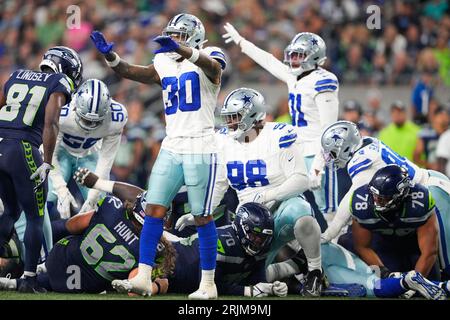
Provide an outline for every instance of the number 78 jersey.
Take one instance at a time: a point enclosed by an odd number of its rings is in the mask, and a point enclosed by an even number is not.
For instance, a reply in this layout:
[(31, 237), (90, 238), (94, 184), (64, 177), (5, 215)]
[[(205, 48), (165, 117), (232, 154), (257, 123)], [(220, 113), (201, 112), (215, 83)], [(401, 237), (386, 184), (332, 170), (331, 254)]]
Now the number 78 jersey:
[[(177, 153), (215, 153), (214, 134), (214, 123), (215, 119), (214, 114), (217, 102), (217, 98), (220, 88), (220, 84), (214, 84), (206, 75), (201, 68), (185, 59), (180, 62), (177, 62), (166, 54), (162, 53), (155, 56), (154, 61), (154, 66), (161, 80), (162, 93), (165, 110), (166, 130), (167, 137), (163, 140), (162, 147), (165, 149)], [(213, 47), (209, 47), (201, 50), (202, 53), (219, 60), (226, 59), (220, 48)]]

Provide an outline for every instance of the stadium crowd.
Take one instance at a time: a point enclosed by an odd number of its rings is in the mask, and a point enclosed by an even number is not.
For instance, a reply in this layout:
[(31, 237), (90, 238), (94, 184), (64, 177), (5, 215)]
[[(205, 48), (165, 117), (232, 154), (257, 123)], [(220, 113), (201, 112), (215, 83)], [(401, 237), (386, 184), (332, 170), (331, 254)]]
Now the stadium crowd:
[[(226, 1), (222, 0), (186, 1), (173, 0), (125, 1), (106, 0), (93, 2), (66, 0), (57, 2), (43, 0), (31, 1), (21, 0), (0, 2), (0, 33), (4, 35), (0, 41), (0, 82), (4, 83), (14, 69), (37, 66), (47, 47), (62, 44), (79, 51), (84, 64), (84, 78), (98, 78), (106, 82), (115, 99), (127, 106), (129, 118), (112, 172), (116, 179), (130, 182), (143, 187), (162, 140), (165, 136), (159, 88), (119, 79), (103, 62), (89, 38), (91, 32), (97, 28), (116, 44), (116, 50), (125, 60), (138, 64), (151, 64), (156, 43), (150, 41), (159, 34), (169, 18), (179, 12), (190, 12), (202, 20), (207, 31), (209, 44), (225, 48), (230, 61), (224, 76), (220, 102), (226, 94), (228, 86), (256, 82), (266, 84), (277, 84), (277, 80), (255, 64), (250, 58), (241, 54), (237, 46), (225, 46), (221, 38), (224, 23), (228, 21), (234, 24), (244, 37), (282, 60), (284, 48), (298, 31), (308, 31), (321, 35), (327, 44), (328, 58), (325, 67), (337, 75), (342, 86), (361, 84), (371, 86), (367, 101), (342, 101), (341, 117), (360, 123), (360, 127), (370, 135), (379, 136), (387, 143), (410, 136), (396, 151), (423, 166), (450, 174), (448, 143), (450, 134), (447, 130), (449, 121), (448, 101), (437, 101), (433, 91), (436, 86), (450, 86), (450, 8), (446, 0), (423, 1), (335, 0), (312, 1), (308, 0), (270, 0)], [(381, 104), (381, 92), (376, 88), (380, 85), (410, 85), (411, 101), (392, 101), (390, 115)], [(381, 29), (369, 30), (366, 24), (367, 17), (366, 8), (370, 5), (378, 5), (381, 9)], [(278, 121), (290, 121), (286, 99), (280, 99), (274, 114), (270, 115)], [(67, 28), (67, 23), (76, 12), (80, 13), (79, 28)]]

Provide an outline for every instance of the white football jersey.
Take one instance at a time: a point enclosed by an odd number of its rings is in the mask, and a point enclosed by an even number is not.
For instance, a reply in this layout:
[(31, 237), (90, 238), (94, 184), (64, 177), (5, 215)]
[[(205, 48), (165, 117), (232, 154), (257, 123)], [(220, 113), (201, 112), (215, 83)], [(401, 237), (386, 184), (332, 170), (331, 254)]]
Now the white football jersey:
[(236, 190), (240, 204), (253, 201), (257, 193), (261, 193), (268, 189), (280, 186), (289, 177), (294, 173), (300, 173), (306, 175), (306, 169), (303, 157), (301, 153), (293, 152), (294, 148), (300, 148), (300, 144), (295, 143), (298, 138), (294, 128), (290, 124), (267, 122), (257, 137), (251, 143), (242, 143), (227, 135), (226, 129), (222, 129), (217, 135), (219, 150), (218, 154), (219, 166), (217, 173), (216, 188), (215, 202), (220, 201), (221, 197), (229, 186)]
[(348, 164), (347, 170), (352, 180), (352, 187), (357, 187), (370, 182), (370, 180), (378, 170), (389, 164), (396, 164), (403, 167), (408, 170), (408, 173), (413, 182), (427, 185), (429, 175), (427, 170), (419, 167), (415, 164), (404, 157), (401, 156), (394, 151), (388, 146), (376, 138), (369, 137), (365, 137), (363, 141), (363, 147), (354, 154)]
[[(161, 80), (163, 101), (165, 108), (166, 130), (166, 136), (162, 144), (162, 148), (177, 153), (216, 153), (214, 134), (214, 112), (216, 107), (218, 94), (221, 86), (214, 84), (206, 75), (201, 68), (185, 59), (178, 63), (166, 54), (162, 53), (155, 56), (153, 64)], [(225, 57), (222, 51), (214, 46), (214, 50), (208, 47), (199, 51), (210, 56), (219, 55), (224, 59)]]
[(76, 114), (74, 109), (75, 105), (75, 100), (72, 100), (69, 104), (62, 107), (59, 120), (59, 132), (57, 140), (57, 145), (66, 149), (69, 153), (75, 157), (82, 157), (92, 153), (98, 152), (102, 145), (102, 139), (108, 136), (120, 135), (128, 119), (127, 109), (121, 104), (113, 100), (110, 107), (110, 111), (100, 127), (90, 131), (84, 130), (76, 123)]
[(297, 80), (297, 77), (290, 74), (290, 81), (287, 82), (289, 93), (289, 107), (293, 126), (296, 127), (299, 141), (305, 143), (305, 155), (310, 155), (317, 154), (320, 150), (320, 143), (318, 144), (322, 131), (322, 127), (320, 119), (319, 110), (314, 99), (320, 93), (329, 91), (338, 93), (339, 87), (337, 77), (332, 73), (322, 68), (318, 68), (307, 75)]

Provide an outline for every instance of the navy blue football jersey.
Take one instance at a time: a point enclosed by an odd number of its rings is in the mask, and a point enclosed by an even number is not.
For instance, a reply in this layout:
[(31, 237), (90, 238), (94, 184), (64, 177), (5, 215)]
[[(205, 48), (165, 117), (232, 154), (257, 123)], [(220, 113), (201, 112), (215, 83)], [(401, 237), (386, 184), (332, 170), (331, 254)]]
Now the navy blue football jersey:
[[(219, 294), (240, 295), (244, 295), (244, 286), (251, 285), (266, 281), (265, 272), (265, 260), (267, 253), (262, 254), (255, 257), (247, 255), (241, 245), (235, 231), (230, 225), (217, 228), (218, 236), (217, 263), (215, 273), (215, 281)], [(199, 254), (198, 239), (198, 235), (194, 233), (191, 237), (185, 238), (178, 242), (172, 242), (177, 252), (176, 266), (173, 274), (169, 278), (169, 292), (178, 293), (189, 293), (197, 290), (200, 279), (201, 271), (199, 263), (200, 259)]]
[(409, 235), (415, 232), (417, 228), (426, 223), (434, 212), (435, 202), (429, 190), (424, 186), (417, 184), (411, 188), (408, 195), (405, 199), (403, 205), (398, 209), (402, 212), (398, 212), (397, 218), (389, 222), (383, 219), (376, 211), (374, 207), (373, 202), (369, 201), (369, 190), (368, 185), (364, 185), (356, 189), (353, 194), (351, 200), (350, 207), (353, 217), (362, 227), (385, 236), (396, 236), (400, 237)]
[(28, 70), (17, 70), (11, 74), (4, 86), (4, 94), (6, 98), (6, 106), (0, 106), (0, 137), (27, 141), (38, 147), (42, 144), (42, 134), (44, 126), (45, 116), (45, 108), (52, 93), (60, 92), (64, 94), (69, 102), (74, 89), (73, 82), (65, 75), (61, 73), (51, 73), (39, 72)]
[(83, 277), (88, 280), (82, 281), (83, 291), (90, 292), (95, 292), (102, 288), (109, 287), (110, 282), (115, 279), (127, 279), (130, 271), (138, 266), (139, 256), (139, 234), (132, 223), (127, 217), (126, 213), (121, 200), (115, 197), (109, 196), (100, 201), (98, 209), (92, 217), (88, 227), (82, 235), (72, 236), (62, 239), (58, 243), (67, 245), (66, 257), (68, 265), (76, 265), (80, 266)]

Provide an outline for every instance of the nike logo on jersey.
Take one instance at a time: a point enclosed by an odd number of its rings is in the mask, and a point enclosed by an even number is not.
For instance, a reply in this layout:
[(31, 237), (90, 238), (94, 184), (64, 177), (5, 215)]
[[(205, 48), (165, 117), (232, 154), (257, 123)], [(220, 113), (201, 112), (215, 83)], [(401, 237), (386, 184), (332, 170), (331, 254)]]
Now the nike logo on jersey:
[(288, 158), (289, 163), (294, 157), (295, 156), (291, 157), (289, 160)]

